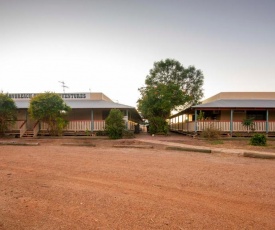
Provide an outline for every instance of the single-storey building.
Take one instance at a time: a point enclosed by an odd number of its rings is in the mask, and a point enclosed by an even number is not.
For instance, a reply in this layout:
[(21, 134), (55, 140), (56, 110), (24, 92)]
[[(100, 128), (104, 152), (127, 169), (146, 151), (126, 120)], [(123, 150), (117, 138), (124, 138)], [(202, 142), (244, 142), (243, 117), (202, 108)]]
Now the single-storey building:
[(275, 92), (222, 92), (203, 101), (201, 104), (189, 107), (170, 117), (169, 122), (171, 131), (175, 131), (183, 133), (197, 133), (201, 132), (207, 128), (212, 127), (218, 129), (224, 133), (233, 135), (235, 134), (249, 132), (243, 124), (244, 119), (253, 119), (253, 126), (251, 131), (265, 133), (269, 135), (274, 135), (275, 131)]
[[(138, 124), (142, 122), (141, 116), (134, 107), (113, 102), (112, 100), (102, 93), (62, 93), (61, 96), (66, 104), (73, 109), (69, 112), (68, 117), (69, 123), (64, 130), (64, 135), (84, 135), (88, 133), (93, 133), (105, 130), (105, 120), (108, 116), (111, 109), (118, 109), (124, 114), (125, 128), (129, 130), (134, 130)], [(32, 93), (8, 93), (9, 97), (13, 99), (18, 109), (17, 121), (9, 130), (10, 133), (16, 134), (21, 136), (36, 136), (47, 132), (47, 125), (44, 123), (32, 120), (28, 112), (30, 100), (36, 94)]]

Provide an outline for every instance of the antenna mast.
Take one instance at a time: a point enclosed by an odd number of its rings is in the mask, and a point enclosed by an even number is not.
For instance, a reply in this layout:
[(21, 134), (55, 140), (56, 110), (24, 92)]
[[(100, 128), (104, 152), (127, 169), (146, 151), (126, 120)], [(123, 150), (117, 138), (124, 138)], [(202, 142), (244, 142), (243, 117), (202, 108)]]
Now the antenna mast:
[(63, 89), (63, 93), (65, 93), (65, 88), (69, 88), (70, 87), (66, 86), (64, 81), (59, 81), (59, 83), (61, 83)]

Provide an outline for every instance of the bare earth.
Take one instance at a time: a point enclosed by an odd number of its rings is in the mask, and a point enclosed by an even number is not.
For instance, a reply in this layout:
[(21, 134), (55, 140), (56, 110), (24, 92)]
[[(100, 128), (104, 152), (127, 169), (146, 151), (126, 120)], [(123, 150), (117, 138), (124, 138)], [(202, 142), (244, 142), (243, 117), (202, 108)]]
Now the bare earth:
[[(39, 230), (58, 229), (275, 229), (275, 160), (270, 160), (246, 158), (231, 154), (225, 154), (219, 153), (211, 154), (165, 150), (165, 146), (139, 142), (143, 138), (174, 142), (217, 147), (236, 147), (274, 152), (273, 142), (266, 147), (254, 147), (244, 144), (248, 141), (234, 142), (228, 142), (214, 146), (208, 142), (177, 135), (173, 135), (169, 137), (151, 137), (147, 135), (142, 135), (134, 139), (128, 140), (96, 140), (89, 138), (67, 139), (36, 139), (31, 142), (39, 142), (40, 146), (24, 146), (0, 145), (0, 229), (35, 229)], [(112, 145), (123, 145), (136, 147), (146, 145), (154, 148), (116, 148)], [(95, 144), (96, 146), (80, 146), (68, 145), (73, 144)]]

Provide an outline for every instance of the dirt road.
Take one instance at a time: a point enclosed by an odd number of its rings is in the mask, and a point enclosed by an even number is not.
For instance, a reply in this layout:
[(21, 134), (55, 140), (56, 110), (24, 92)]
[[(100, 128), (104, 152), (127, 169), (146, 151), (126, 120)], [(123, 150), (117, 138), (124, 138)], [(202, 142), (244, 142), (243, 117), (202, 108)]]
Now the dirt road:
[(39, 146), (0, 146), (0, 229), (90, 229), (275, 229), (275, 160), (254, 159), (222, 154), (210, 154), (169, 151), (162, 148), (145, 149), (129, 148), (112, 148), (112, 141), (93, 141), (97, 147), (77, 146), (62, 146), (58, 143), (43, 143)]

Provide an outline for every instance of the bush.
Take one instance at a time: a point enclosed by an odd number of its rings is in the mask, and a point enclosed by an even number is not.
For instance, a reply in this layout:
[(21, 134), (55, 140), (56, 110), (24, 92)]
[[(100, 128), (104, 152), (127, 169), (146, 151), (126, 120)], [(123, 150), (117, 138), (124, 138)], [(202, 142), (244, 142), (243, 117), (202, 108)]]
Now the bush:
[(215, 128), (211, 125), (211, 126), (203, 130), (201, 134), (202, 136), (203, 137), (210, 140), (217, 139), (221, 138), (220, 137), (220, 130), (219, 130)]
[(123, 134), (123, 130), (125, 129), (125, 123), (123, 119), (123, 115), (121, 111), (117, 109), (112, 109), (110, 112), (109, 116), (106, 119), (106, 130), (108, 134), (109, 138), (114, 139), (118, 139), (122, 138)]
[(96, 131), (96, 136), (108, 136), (108, 135), (107, 131), (103, 130), (98, 130), (100, 131)]
[(255, 134), (251, 137), (250, 142), (250, 144), (256, 146), (265, 146), (267, 141), (267, 139), (265, 135), (263, 134)]
[(123, 133), (123, 138), (134, 138), (135, 137), (134, 132), (130, 130), (125, 130), (124, 128)]
[(9, 126), (14, 124), (17, 118), (17, 108), (14, 101), (6, 94), (4, 94), (0, 92), (0, 134), (4, 134), (9, 128)]
[(152, 134), (167, 134), (169, 130), (169, 128), (168, 124), (164, 118), (160, 117), (153, 117), (149, 119), (149, 133)]

